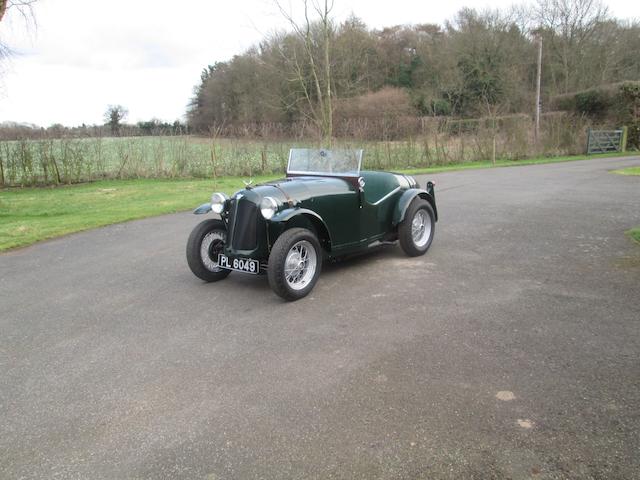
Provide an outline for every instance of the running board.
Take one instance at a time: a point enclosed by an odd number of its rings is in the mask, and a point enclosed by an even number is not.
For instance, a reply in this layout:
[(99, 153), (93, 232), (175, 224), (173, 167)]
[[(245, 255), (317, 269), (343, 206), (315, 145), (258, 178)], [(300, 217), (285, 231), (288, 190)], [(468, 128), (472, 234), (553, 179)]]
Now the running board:
[(373, 248), (381, 246), (396, 245), (397, 241), (398, 240), (393, 240), (395, 241), (376, 241), (370, 244), (369, 244), (367, 248)]

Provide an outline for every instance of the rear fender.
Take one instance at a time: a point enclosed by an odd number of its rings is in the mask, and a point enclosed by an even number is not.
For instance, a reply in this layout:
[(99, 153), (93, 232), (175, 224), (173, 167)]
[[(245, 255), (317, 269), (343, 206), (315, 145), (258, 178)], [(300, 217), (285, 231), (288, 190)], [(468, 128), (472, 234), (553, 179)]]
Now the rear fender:
[(433, 189), (433, 185), (430, 181), (427, 185), (427, 190), (419, 189), (412, 189), (406, 190), (400, 198), (394, 210), (392, 224), (395, 226), (403, 221), (406, 211), (414, 198), (419, 197), (429, 202), (434, 212), (436, 222), (438, 219), (438, 215), (435, 200), (435, 194)]

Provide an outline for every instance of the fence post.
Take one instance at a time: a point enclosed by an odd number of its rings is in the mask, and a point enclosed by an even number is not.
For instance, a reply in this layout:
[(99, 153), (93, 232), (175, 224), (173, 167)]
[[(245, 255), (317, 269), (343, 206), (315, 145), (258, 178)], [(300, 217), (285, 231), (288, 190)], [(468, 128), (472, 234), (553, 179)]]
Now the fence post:
[(590, 146), (591, 132), (591, 128), (588, 128), (587, 133), (587, 139), (586, 154), (589, 155), (590, 153)]
[(628, 127), (623, 125), (622, 130), (621, 148), (621, 152), (626, 152), (627, 143), (628, 137)]
[[(0, 187), (4, 187), (5, 183), (4, 173), (3, 162), (3, 158), (1, 148), (0, 150)], [(0, 144), (0, 147), (2, 147), (2, 144)]]

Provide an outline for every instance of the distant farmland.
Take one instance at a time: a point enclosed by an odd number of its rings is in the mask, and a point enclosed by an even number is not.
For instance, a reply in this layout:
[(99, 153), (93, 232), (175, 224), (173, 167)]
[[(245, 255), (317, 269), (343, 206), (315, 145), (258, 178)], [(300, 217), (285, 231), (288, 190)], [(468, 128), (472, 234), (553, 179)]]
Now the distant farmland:
[[(247, 176), (279, 174), (285, 171), (290, 147), (318, 146), (315, 142), (308, 140), (287, 141), (279, 140), (230, 139), (183, 136), (73, 138), (5, 141), (0, 142), (0, 186), (21, 186), (67, 184), (106, 179), (162, 178), (209, 178), (215, 176)], [(490, 160), (516, 160), (534, 157), (578, 154), (584, 150), (584, 128), (571, 129), (562, 123), (547, 122), (543, 141), (537, 144), (532, 142), (528, 120), (524, 121), (520, 117), (501, 124), (499, 129), (493, 130), (472, 120), (437, 125), (423, 134), (401, 140), (383, 141), (339, 139), (333, 148), (364, 148), (364, 168), (386, 170), (420, 168)]]
[(169, 137), (140, 137), (28, 140), (0, 142), (0, 160), (2, 164), (2, 180), (4, 185), (26, 185), (72, 183), (102, 179), (209, 177), (214, 174), (214, 166), (217, 175), (249, 175), (264, 171), (271, 173), (284, 168), (288, 151), (284, 145), (252, 142), (217, 141), (213, 144), (207, 140), (185, 136)]
[[(103, 179), (160, 178), (206, 178), (214, 175), (221, 176), (246, 176), (283, 173), (286, 168), (289, 149), (293, 147), (314, 146), (313, 142), (292, 142), (219, 139), (213, 142), (205, 138), (182, 136), (169, 137), (135, 137), (7, 141), (0, 143), (0, 159), (2, 163), (2, 177), (4, 186), (73, 183)], [(400, 169), (441, 165), (451, 163), (444, 155), (437, 156), (437, 147), (410, 140), (396, 142), (340, 142), (340, 147), (365, 148), (365, 166), (374, 169)]]

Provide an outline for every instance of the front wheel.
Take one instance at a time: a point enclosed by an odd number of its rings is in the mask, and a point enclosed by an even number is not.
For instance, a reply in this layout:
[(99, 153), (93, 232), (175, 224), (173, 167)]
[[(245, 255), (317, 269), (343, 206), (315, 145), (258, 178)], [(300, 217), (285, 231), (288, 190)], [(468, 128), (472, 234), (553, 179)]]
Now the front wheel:
[(192, 272), (199, 278), (207, 282), (212, 282), (224, 279), (231, 271), (218, 266), (218, 256), (223, 250), (227, 236), (227, 232), (225, 224), (221, 220), (209, 219), (198, 224), (191, 233), (188, 240), (186, 250), (186, 255), (188, 264)]
[(268, 264), (268, 279), (271, 287), (275, 293), (286, 300), (291, 301), (299, 299), (307, 295), (313, 288), (320, 274), (322, 263), (321, 247), (316, 236), (309, 230), (302, 228), (292, 228), (282, 233), (276, 241), (270, 253)]
[(419, 256), (424, 254), (429, 248), (432, 242), (435, 229), (435, 216), (432, 208), (428, 201), (418, 197), (416, 197), (411, 203), (406, 211), (404, 220), (399, 226), (398, 233), (401, 249), (409, 256)]

